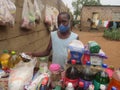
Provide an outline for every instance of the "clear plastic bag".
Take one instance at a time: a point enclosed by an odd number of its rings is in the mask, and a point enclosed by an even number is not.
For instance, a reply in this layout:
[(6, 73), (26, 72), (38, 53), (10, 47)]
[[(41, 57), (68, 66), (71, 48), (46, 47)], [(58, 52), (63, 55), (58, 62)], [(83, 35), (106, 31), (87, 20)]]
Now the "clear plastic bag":
[(34, 28), (35, 26), (35, 16), (34, 7), (31, 1), (32, 0), (24, 0), (23, 8), (22, 15), (22, 21), (21, 28), (29, 29), (29, 30)]
[(33, 76), (33, 71), (36, 64), (36, 60), (37, 62), (36, 58), (34, 58), (29, 62), (25, 63), (21, 61), (21, 62), (14, 67), (10, 73), (9, 79), (8, 82), (8, 90), (24, 90), (24, 85), (29, 82), (30, 82)]
[[(12, 26), (13, 26), (15, 21), (15, 17), (13, 17), (12, 12), (13, 11), (14, 11), (14, 15), (16, 11), (16, 8), (14, 4), (9, 0), (1, 0), (0, 5), (0, 25), (5, 25), (3, 26), (7, 25), (7, 23), (11, 25)], [(13, 9), (13, 8), (14, 8), (15, 9)]]
[(41, 10), (39, 6), (39, 1), (38, 0), (34, 0), (34, 4), (35, 14), (35, 22), (38, 23), (40, 22), (41, 14)]

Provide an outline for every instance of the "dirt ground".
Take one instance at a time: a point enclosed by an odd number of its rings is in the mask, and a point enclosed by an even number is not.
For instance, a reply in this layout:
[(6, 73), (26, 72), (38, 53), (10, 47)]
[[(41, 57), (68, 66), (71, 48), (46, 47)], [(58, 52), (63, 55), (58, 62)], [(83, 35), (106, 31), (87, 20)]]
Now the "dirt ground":
[(105, 59), (104, 62), (110, 66), (112, 65), (113, 66), (116, 68), (120, 68), (120, 41), (114, 41), (108, 40), (103, 37), (103, 32), (92, 31), (88, 32), (90, 31), (81, 31), (74, 29), (73, 32), (75, 32), (79, 35), (79, 39), (83, 42), (84, 45), (87, 44), (88, 41), (93, 41), (93, 40), (97, 42), (101, 47), (103, 51), (104, 51), (108, 58), (109, 59)]

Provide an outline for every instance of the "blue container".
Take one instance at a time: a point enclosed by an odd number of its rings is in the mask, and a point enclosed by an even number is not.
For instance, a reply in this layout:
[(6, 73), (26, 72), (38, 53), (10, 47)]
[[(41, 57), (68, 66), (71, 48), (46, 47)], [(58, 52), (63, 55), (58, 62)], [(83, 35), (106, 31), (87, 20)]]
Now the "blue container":
[(76, 60), (76, 64), (82, 64), (81, 59), (81, 58), (83, 54), (84, 53), (74, 51), (70, 51), (71, 56), (69, 61), (67, 62), (71, 64), (71, 60), (74, 60), (72, 59)]

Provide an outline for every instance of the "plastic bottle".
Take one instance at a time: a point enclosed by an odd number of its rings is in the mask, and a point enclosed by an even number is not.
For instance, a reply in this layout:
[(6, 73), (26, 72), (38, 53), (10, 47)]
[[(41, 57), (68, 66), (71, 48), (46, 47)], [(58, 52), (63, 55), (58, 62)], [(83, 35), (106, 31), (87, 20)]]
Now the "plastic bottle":
[(48, 70), (48, 58), (46, 57), (40, 57), (40, 63), (39, 68), (41, 73), (46, 73)]
[(106, 67), (107, 69), (107, 64), (102, 64), (102, 66), (103, 70), (98, 72), (97, 74), (96, 72), (95, 78), (93, 82), (95, 87), (95, 90), (99, 90), (100, 88), (101, 83), (102, 84), (106, 86), (108, 85), (109, 81), (110, 81), (109, 76), (105, 71)]
[(13, 51), (12, 50), (11, 55), (9, 62), (9, 67), (12, 68), (15, 66), (15, 62), (17, 57), (16, 54), (16, 53), (17, 52)]
[(113, 86), (112, 86), (111, 90), (117, 90), (117, 88)]
[(88, 44), (88, 48), (89, 46), (90, 53), (98, 53), (99, 52), (101, 48), (97, 42), (93, 41), (89, 41)]
[(22, 58), (18, 55), (17, 55), (15, 51), (11, 51), (11, 56), (9, 62), (9, 67), (12, 68), (22, 60)]
[(65, 77), (64, 82), (66, 86), (68, 83), (69, 82), (71, 82), (75, 88), (78, 84), (79, 76), (78, 70), (74, 65), (76, 64), (76, 60), (72, 60), (72, 66), (68, 67), (68, 68), (65, 72)]
[(92, 84), (93, 78), (94, 74), (93, 76), (93, 71), (91, 70), (90, 65), (91, 65), (89, 61), (86, 63), (86, 66), (82, 71), (80, 75), (80, 81), (83, 81), (84, 83), (84, 88), (85, 90), (88, 89), (89, 85)]
[(9, 64), (10, 55), (8, 51), (9, 50), (3, 50), (3, 54), (0, 56), (0, 60), (2, 67), (3, 70), (7, 70), (9, 67), (8, 62)]
[(74, 90), (73, 84), (69, 82), (66, 88), (64, 89), (67, 90)]
[(120, 70), (115, 70), (112, 76), (112, 78), (108, 86), (107, 90), (109, 90), (113, 87), (111, 86), (114, 86), (119, 89), (120, 89)]
[(80, 81), (78, 86), (77, 90), (84, 90), (84, 83)]

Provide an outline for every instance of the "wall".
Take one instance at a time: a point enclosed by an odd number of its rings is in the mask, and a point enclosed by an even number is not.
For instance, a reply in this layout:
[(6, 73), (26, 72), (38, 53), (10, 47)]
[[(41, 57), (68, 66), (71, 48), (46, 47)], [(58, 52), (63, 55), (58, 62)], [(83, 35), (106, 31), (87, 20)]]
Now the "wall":
[[(23, 4), (23, 0), (14, 0), (15, 2), (16, 8), (17, 6), (16, 15), (16, 19), (15, 26), (11, 28), (12, 27), (1, 27), (0, 25), (0, 53), (2, 53), (2, 50), (6, 49), (11, 50), (15, 50), (19, 52), (24, 52), (35, 51), (39, 51), (44, 50), (47, 46), (49, 42), (49, 38), (50, 36), (49, 37), (50, 32), (47, 30), (46, 29), (46, 28), (43, 21), (42, 21), (43, 19), (44, 21), (45, 6), (44, 9), (42, 12), (42, 19), (40, 22), (40, 24), (36, 25), (36, 28), (35, 26), (34, 30), (27, 31), (23, 30), (20, 29), (21, 20), (22, 12)], [(53, 6), (57, 8), (58, 8), (58, 1), (56, 0), (41, 0), (44, 6), (48, 5)], [(64, 7), (64, 5), (61, 1), (61, 6)]]
[[(81, 28), (86, 28), (86, 29), (90, 28), (90, 23), (88, 22), (87, 21), (88, 18), (92, 18), (92, 13), (94, 12), (98, 12), (99, 14), (99, 18), (98, 19), (102, 20), (106, 20), (115, 21), (113, 17), (114, 15), (114, 13), (119, 12), (120, 14), (120, 6), (83, 6), (81, 14)], [(120, 19), (117, 20), (120, 21)], [(98, 27), (101, 28), (103, 27)]]

